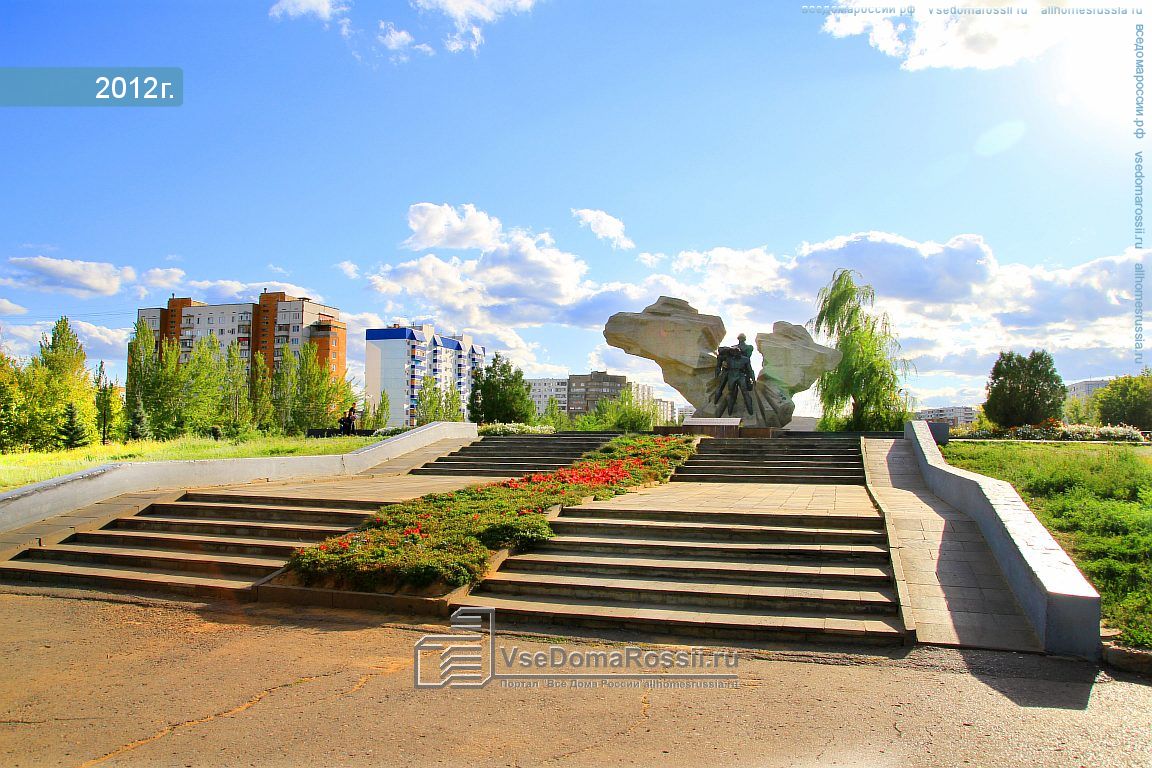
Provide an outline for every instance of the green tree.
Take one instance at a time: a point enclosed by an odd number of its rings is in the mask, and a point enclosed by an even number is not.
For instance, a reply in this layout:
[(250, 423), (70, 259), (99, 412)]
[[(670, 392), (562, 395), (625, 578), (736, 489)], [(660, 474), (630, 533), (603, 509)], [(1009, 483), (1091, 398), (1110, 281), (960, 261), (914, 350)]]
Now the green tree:
[(98, 365), (94, 379), (96, 388), (95, 401), (97, 417), (97, 432), (102, 444), (106, 444), (119, 436), (119, 425), (124, 412), (123, 404), (116, 384), (107, 378), (103, 360)]
[(1043, 350), (1033, 350), (1028, 357), (1009, 351), (1000, 353), (990, 373), (984, 410), (988, 418), (1003, 429), (1040, 423), (1050, 419), (1060, 418), (1067, 391), (1050, 354)]
[(317, 346), (309, 341), (301, 346), (297, 363), (296, 394), (292, 415), (293, 432), (303, 433), (310, 429), (321, 429), (335, 426), (339, 414), (355, 403), (355, 397), (347, 381), (337, 381), (326, 367), (319, 363)]
[(460, 422), (464, 421), (464, 408), (461, 396), (458, 388), (450, 383), (443, 393), (442, 402), (442, 412), (440, 418), (441, 421), (455, 422)]
[(566, 412), (560, 409), (558, 400), (554, 397), (549, 397), (544, 411), (539, 417), (540, 423), (553, 427), (558, 431), (569, 429), (570, 425), (570, 421)]
[(1097, 403), (1094, 397), (1069, 397), (1064, 401), (1063, 412), (1063, 421), (1069, 424), (1078, 424), (1099, 425), (1100, 421)]
[(1101, 423), (1114, 425), (1125, 424), (1145, 431), (1152, 430), (1152, 369), (1145, 367), (1139, 376), (1125, 376), (1117, 378), (1095, 394)]
[(535, 413), (535, 407), (531, 398), (529, 385), (524, 381), (523, 372), (513, 366), (509, 360), (497, 353), (489, 364), (473, 373), (473, 388), (469, 400), (469, 412), (471, 420), (478, 423), (530, 423)]
[(414, 414), (417, 426), (443, 420), (444, 400), (443, 393), (434, 378), (426, 375), (422, 380), (417, 396)]
[(90, 432), (80, 419), (79, 410), (74, 403), (69, 402), (64, 407), (62, 421), (59, 430), (59, 438), (61, 446), (68, 449), (82, 447), (91, 443)]
[(246, 361), (241, 357), (239, 343), (233, 341), (226, 350), (223, 368), (220, 404), (217, 420), (228, 437), (235, 438), (250, 430), (252, 426), (252, 407), (250, 387), (250, 377)]
[(185, 424), (188, 432), (199, 435), (212, 435), (214, 427), (219, 428), (222, 394), (225, 389), (225, 362), (218, 335), (210, 334), (196, 340), (188, 361), (185, 365), (185, 387), (183, 401)]
[(286, 434), (293, 432), (295, 425), (293, 417), (296, 399), (298, 364), (295, 356), (286, 343), (281, 349), (281, 356), (272, 378), (272, 400), (274, 408), (274, 420), (277, 427), (280, 431)]
[(156, 374), (158, 363), (154, 336), (146, 321), (140, 318), (136, 324), (133, 335), (129, 343), (124, 397), (125, 403), (125, 430), (127, 439), (146, 439), (151, 436), (148, 414), (155, 410), (156, 386)]
[[(60, 447), (65, 418), (74, 418), (78, 429), (86, 433), (89, 443), (95, 428), (95, 389), (89, 372), (84, 348), (66, 317), (61, 317), (54, 325), (49, 335), (42, 336), (38, 355), (23, 368), (21, 377), (23, 424), (24, 440), (35, 450), (50, 450)], [(74, 407), (75, 417), (66, 416), (66, 407), (70, 404)]]
[(255, 428), (266, 433), (274, 430), (276, 423), (273, 396), (272, 378), (268, 370), (264, 355), (259, 352), (251, 356), (249, 389), (251, 406), (251, 421)]
[(18, 362), (0, 350), (0, 453), (10, 452), (26, 445), (23, 420), (23, 390), (21, 385), (22, 369)]
[(390, 417), (390, 399), (386, 390), (382, 389), (380, 393), (378, 403), (374, 406), (368, 409), (370, 411), (366, 415), (365, 424), (365, 428), (374, 430), (386, 428)]
[(188, 415), (186, 407), (186, 399), (189, 393), (188, 380), (189, 367), (180, 363), (180, 347), (174, 339), (164, 339), (161, 344), (161, 350), (151, 377), (150, 387), (142, 392), (142, 403), (151, 436), (159, 440), (168, 440), (186, 434), (188, 430)]
[(908, 398), (901, 385), (910, 370), (909, 362), (899, 357), (900, 345), (886, 314), (871, 314), (876, 292), (870, 285), (857, 284), (858, 272), (840, 268), (818, 295), (817, 316), (807, 324), (814, 332), (826, 334), (843, 357), (836, 368), (822, 375), (816, 382), (816, 392), (824, 409), (820, 428), (856, 431), (900, 429), (910, 410)]

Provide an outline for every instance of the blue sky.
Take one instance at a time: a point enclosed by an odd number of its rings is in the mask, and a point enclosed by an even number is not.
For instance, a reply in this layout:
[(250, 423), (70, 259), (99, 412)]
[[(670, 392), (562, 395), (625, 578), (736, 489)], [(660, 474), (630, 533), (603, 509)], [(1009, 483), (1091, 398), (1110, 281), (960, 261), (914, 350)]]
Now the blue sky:
[(1067, 380), (1132, 372), (1133, 269), (1148, 253), (1133, 249), (1133, 155), (1145, 145), (1132, 135), (1135, 24), (1146, 17), (1041, 17), (1037, 2), (1028, 16), (910, 16), (802, 14), (799, 3), (551, 0), (263, 0), (259, 2), (15, 2), (0, 9), (0, 66), (178, 66), (184, 69), (184, 106), (168, 109), (0, 108), (0, 342), (14, 354), (29, 354), (49, 322), (63, 312), (76, 320), (91, 353), (120, 373), (135, 307), (161, 305), (171, 293), (222, 302), (281, 287), (339, 306), (351, 324), (350, 371), (361, 378), (363, 329), (395, 320), (431, 319), (507, 352), (533, 377), (606, 367), (657, 384), (656, 365), (605, 346), (600, 330), (613, 311), (639, 311), (663, 293), (724, 317), (730, 333), (768, 331), (775, 320), (808, 321), (816, 291), (839, 266), (856, 268), (874, 286), (918, 371), (909, 386), (923, 404), (976, 403), (997, 351), (1047, 347)]

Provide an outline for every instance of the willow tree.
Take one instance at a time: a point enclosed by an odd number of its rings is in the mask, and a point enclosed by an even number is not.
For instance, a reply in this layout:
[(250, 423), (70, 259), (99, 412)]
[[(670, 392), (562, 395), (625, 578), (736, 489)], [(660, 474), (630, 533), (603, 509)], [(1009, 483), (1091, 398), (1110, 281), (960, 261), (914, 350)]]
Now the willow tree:
[(821, 289), (817, 298), (817, 316), (807, 324), (814, 332), (826, 335), (843, 356), (836, 368), (823, 374), (816, 382), (816, 391), (823, 409), (820, 429), (858, 431), (899, 429), (909, 414), (910, 409), (907, 395), (901, 386), (910, 369), (908, 361), (900, 357), (900, 345), (886, 314), (870, 312), (875, 300), (875, 291), (870, 285), (858, 284), (859, 273), (848, 269), (838, 269), (827, 286)]

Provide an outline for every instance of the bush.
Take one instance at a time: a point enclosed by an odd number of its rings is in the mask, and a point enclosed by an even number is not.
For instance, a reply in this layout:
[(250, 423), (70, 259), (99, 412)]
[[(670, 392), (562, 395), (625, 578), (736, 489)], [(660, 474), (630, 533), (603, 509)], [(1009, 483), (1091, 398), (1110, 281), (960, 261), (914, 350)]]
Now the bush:
[(648, 482), (666, 482), (673, 472), (694, 450), (692, 437), (634, 436), (617, 438), (572, 465), (559, 470), (443, 493), (431, 494), (384, 508), (355, 532), (329, 539), (316, 546), (298, 549), (289, 560), (289, 566), (307, 584), (330, 582), (337, 587), (371, 591), (437, 585), (444, 591), (482, 579), (492, 550), (526, 547), (551, 538), (552, 532), (544, 513), (552, 506), (576, 503), (587, 497), (606, 499)]
[(1097, 426), (1085, 424), (1065, 424), (1052, 420), (1036, 425), (1028, 425), (1006, 429), (996, 428), (979, 428), (957, 429), (952, 434), (953, 438), (991, 440), (1003, 439), (1020, 440), (1093, 441), (1130, 442), (1145, 442), (1141, 431), (1131, 426)]
[(493, 423), (481, 425), (478, 429), (479, 435), (484, 436), (540, 435), (556, 433), (555, 427), (548, 425), (531, 425), (523, 423)]

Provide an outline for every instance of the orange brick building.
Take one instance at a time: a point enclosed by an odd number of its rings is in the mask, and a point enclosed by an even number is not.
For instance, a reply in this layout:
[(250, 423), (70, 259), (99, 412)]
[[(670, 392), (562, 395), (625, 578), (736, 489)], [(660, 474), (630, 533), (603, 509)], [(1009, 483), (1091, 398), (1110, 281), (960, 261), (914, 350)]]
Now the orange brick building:
[(146, 321), (156, 336), (158, 351), (163, 340), (171, 339), (178, 343), (182, 362), (187, 360), (197, 338), (216, 334), (223, 349), (236, 342), (243, 358), (250, 359), (252, 355), (262, 354), (270, 371), (277, 367), (285, 346), (296, 354), (302, 345), (311, 342), (317, 346), (319, 362), (336, 377), (343, 378), (346, 372), (346, 325), (341, 321), (338, 309), (280, 292), (264, 292), (256, 303), (208, 304), (188, 298), (171, 297), (165, 308), (147, 308), (138, 310), (138, 318)]

